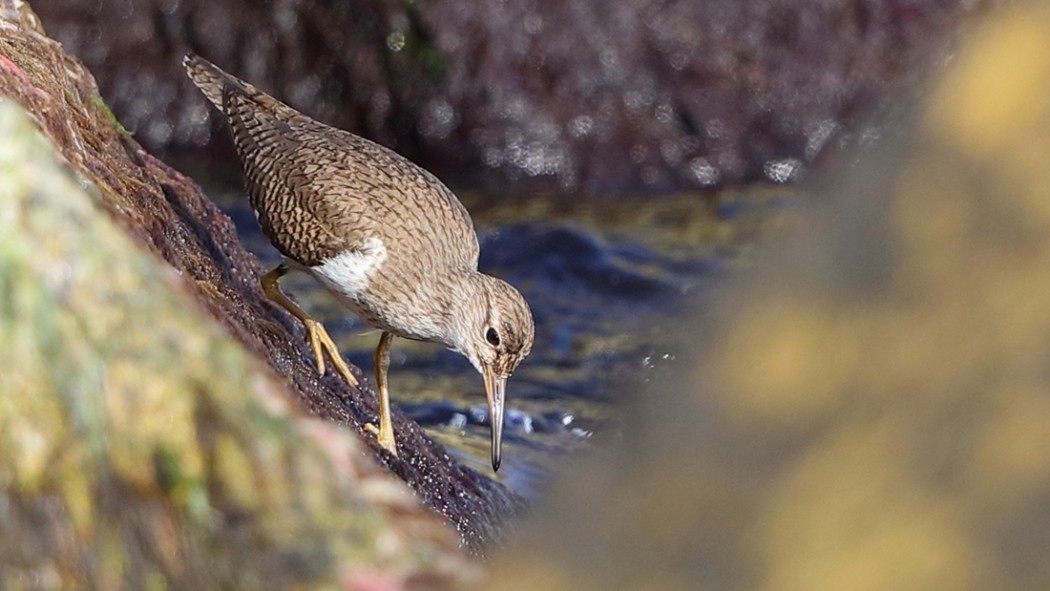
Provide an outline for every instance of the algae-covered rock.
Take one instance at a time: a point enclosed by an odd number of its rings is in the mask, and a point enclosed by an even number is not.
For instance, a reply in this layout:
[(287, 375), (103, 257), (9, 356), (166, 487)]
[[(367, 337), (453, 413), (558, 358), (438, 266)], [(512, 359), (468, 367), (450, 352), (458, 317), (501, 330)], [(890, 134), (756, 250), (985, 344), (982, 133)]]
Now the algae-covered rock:
[[(132, 238), (128, 248), (152, 252), (158, 273), (172, 275), (174, 283), (212, 316), (200, 318), (203, 325), (220, 323), (232, 337), (280, 376), (280, 383), (294, 404), (363, 436), (366, 452), (403, 480), (456, 530), (464, 543), (477, 550), (496, 536), (501, 521), (521, 507), (521, 500), (498, 483), (462, 466), (422, 432), (421, 428), (395, 408), (393, 418), (399, 441), (400, 458), (382, 453), (372, 436), (364, 434), (363, 425), (377, 419), (375, 394), (363, 387), (350, 387), (339, 377), (318, 375), (300, 323), (265, 299), (259, 286), (260, 264), (239, 242), (232, 221), (217, 208), (193, 182), (147, 153), (123, 128), (101, 100), (93, 78), (79, 61), (65, 53), (59, 44), (45, 34), (28, 3), (0, 0), (0, 96), (21, 104), (44, 135), (50, 139), (57, 155), (85, 182), (96, 187), (96, 206), (110, 214), (116, 228)], [(129, 345), (152, 346), (149, 334), (128, 333)], [(114, 321), (105, 332), (110, 340), (126, 338), (120, 324)], [(141, 382), (142, 389), (164, 388), (150, 381)], [(179, 457), (190, 467), (201, 462)], [(106, 380), (125, 379), (119, 371)]]
[(319, 588), (344, 586), (367, 571), (382, 572), (393, 580), (418, 578), (447, 584), (466, 574), (454, 534), (417, 506), (412, 494), (362, 455), (355, 436), (298, 412), (276, 377), (208, 317), (180, 286), (176, 274), (159, 259), (143, 251), (98, 207), (99, 193), (56, 160), (52, 148), (18, 105), (7, 99), (0, 106), (0, 398), (0, 588)]
[(460, 547), (488, 540), (516, 500), (499, 485), (457, 464), (397, 412), (403, 457), (378, 460), (374, 438), (359, 439), (362, 423), (373, 419), (374, 395), (331, 377), (318, 378), (297, 323), (265, 302), (258, 288), (259, 263), (238, 243), (233, 225), (192, 183), (142, 150), (101, 102), (91, 75), (44, 33), (28, 4), (1, 0), (0, 13), (0, 588), (267, 588), (445, 588), (472, 576), (475, 568)]

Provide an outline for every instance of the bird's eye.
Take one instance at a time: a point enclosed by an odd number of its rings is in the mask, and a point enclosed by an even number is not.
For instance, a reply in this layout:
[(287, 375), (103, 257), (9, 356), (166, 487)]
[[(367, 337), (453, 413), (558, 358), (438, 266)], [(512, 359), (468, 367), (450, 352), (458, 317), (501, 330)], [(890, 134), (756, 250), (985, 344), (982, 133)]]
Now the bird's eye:
[(485, 337), (488, 343), (495, 347), (500, 345), (501, 340), (497, 330), (491, 327), (487, 329)]

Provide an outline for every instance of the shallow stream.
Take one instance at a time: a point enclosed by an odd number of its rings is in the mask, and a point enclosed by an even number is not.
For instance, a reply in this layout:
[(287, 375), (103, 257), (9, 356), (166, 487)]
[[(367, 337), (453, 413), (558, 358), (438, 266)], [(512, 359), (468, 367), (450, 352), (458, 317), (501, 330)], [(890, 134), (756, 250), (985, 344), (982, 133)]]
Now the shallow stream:
[[(606, 202), (584, 201), (568, 196), (537, 197), (521, 202), (493, 201), (478, 193), (460, 196), (473, 215), (481, 244), (481, 270), (502, 277), (519, 288), (531, 305), (537, 326), (534, 350), (508, 383), (503, 465), (496, 477), (526, 497), (534, 495), (561, 460), (587, 446), (593, 434), (605, 431), (615, 437), (617, 402), (642, 387), (656, 371), (680, 355), (664, 334), (684, 311), (702, 303), (728, 275), (746, 268), (752, 247), (799, 201), (795, 193), (783, 188), (760, 187), (711, 197), (693, 194), (670, 199)], [(392, 348), (390, 374), (392, 400), (463, 462), (490, 476), (488, 429), (483, 381), (466, 359), (438, 345), (396, 339)], [(372, 353), (379, 335), (347, 311), (311, 279), (294, 273), (282, 282), (287, 291), (326, 326), (350, 361), (372, 376)], [(270, 267), (281, 259), (260, 231), (244, 197), (231, 194), (219, 203), (232, 216), (245, 243)]]

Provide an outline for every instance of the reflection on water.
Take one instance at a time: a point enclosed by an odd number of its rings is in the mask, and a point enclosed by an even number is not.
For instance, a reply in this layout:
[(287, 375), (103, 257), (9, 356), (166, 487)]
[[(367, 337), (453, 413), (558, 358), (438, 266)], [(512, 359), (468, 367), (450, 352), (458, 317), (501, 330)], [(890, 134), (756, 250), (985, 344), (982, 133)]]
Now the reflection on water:
[[(731, 270), (746, 265), (749, 249), (769, 228), (783, 220), (784, 205), (798, 202), (788, 190), (763, 187), (712, 198), (694, 195), (653, 202), (581, 203), (574, 198), (543, 197), (520, 203), (493, 203), (480, 195), (466, 194), (462, 199), (474, 216), (481, 243), (481, 269), (517, 285), (531, 305), (537, 326), (534, 350), (509, 382), (502, 468), (496, 477), (526, 496), (531, 496), (560, 458), (586, 445), (594, 432), (615, 432), (614, 411), (619, 394), (637, 388), (677, 355), (676, 346), (662, 336), (684, 306), (701, 300)], [(437, 345), (397, 339), (391, 352), (391, 394), (394, 402), (462, 461), (489, 476), (489, 432), (482, 379), (464, 358)], [(372, 352), (379, 334), (342, 308), (319, 284), (302, 275), (290, 275), (283, 284), (307, 309), (324, 322), (349, 359), (372, 375)], [(268, 265), (277, 264), (279, 256), (262, 235), (243, 197), (228, 195), (222, 205), (234, 219), (245, 242)]]

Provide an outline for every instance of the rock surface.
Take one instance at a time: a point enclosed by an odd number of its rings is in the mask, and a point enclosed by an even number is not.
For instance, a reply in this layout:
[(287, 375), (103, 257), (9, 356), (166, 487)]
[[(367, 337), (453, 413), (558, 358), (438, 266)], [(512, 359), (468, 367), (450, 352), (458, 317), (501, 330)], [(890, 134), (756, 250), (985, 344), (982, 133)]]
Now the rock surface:
[[(382, 454), (371, 436), (347, 437), (375, 418), (375, 395), (330, 376), (318, 378), (299, 323), (265, 301), (258, 286), (259, 263), (239, 244), (232, 224), (192, 182), (151, 156), (123, 131), (103, 103), (91, 75), (44, 32), (26, 3), (0, 1), (0, 93), (8, 127), (22, 131), (2, 134), (5, 157), (3, 239), (12, 255), (0, 264), (10, 290), (4, 292), (4, 367), (4, 403), (11, 421), (21, 413), (20, 405), (40, 405), (50, 418), (86, 429), (81, 447), (65, 448), (55, 426), (19, 420), (23, 432), (4, 430), (25, 448), (5, 462), (8, 467), (7, 494), (34, 493), (46, 484), (77, 487), (80, 500), (71, 503), (77, 526), (102, 520), (141, 492), (158, 493), (141, 501), (150, 506), (167, 502), (204, 520), (234, 520), (245, 535), (258, 533), (257, 515), (291, 520), (262, 541), (295, 558), (288, 535), (316, 544), (312, 560), (337, 561), (353, 553), (363, 563), (400, 545), (383, 541), (385, 520), (403, 522), (424, 540), (422, 548), (403, 547), (393, 554), (425, 561), (432, 553), (456, 555), (448, 538), (375, 463), (373, 457), (399, 477), (458, 532), (462, 542), (478, 550), (494, 538), (502, 520), (520, 508), (520, 500), (502, 486), (458, 464), (398, 411), (394, 417), (402, 458)], [(25, 109), (85, 190), (43, 184), (63, 174), (52, 164), (22, 164), (28, 150), (43, 150), (14, 113), (16, 104)], [(334, 507), (330, 522), (320, 511), (307, 517), (267, 513), (273, 503), (288, 511), (298, 502), (309, 512), (313, 503)], [(182, 522), (169, 521), (171, 552), (205, 538), (183, 539)], [(281, 443), (288, 432), (310, 434), (315, 443)], [(13, 519), (30, 519), (45, 506), (3, 513)], [(368, 543), (356, 547), (355, 527), (371, 527)], [(126, 448), (126, 458), (110, 457), (106, 442)], [(332, 542), (349, 546), (337, 556), (326, 556)], [(235, 472), (224, 483), (213, 472), (228, 467)], [(28, 226), (30, 213), (40, 211), (43, 226)], [(128, 496), (96, 494), (103, 484)], [(321, 463), (317, 446), (339, 462)], [(68, 482), (48, 466), (79, 477)], [(68, 459), (68, 466), (54, 464), (54, 453)], [(305, 563), (290, 571), (308, 573), (313, 568)], [(233, 503), (217, 507), (215, 493)], [(358, 504), (366, 517), (350, 518)], [(303, 408), (324, 420), (303, 418)], [(121, 433), (130, 426), (145, 434)], [(350, 520), (345, 538), (338, 531)]]
[(945, 75), (914, 109), (902, 108), (881, 140), (849, 155), (821, 186), (828, 210), (810, 212), (792, 240), (779, 240), (756, 276), (736, 286), (682, 337), (699, 348), (676, 382), (659, 384), (633, 407), (624, 437), (586, 465), (579, 461), (529, 523), (530, 533), (491, 565), (483, 590), (695, 589), (793, 591), (884, 590), (1041, 590), (1050, 588), (1050, 276), (1050, 139), (1050, 2), (1016, 3), (970, 32)]
[(362, 454), (362, 446), (351, 433), (300, 411), (278, 379), (199, 309), (171, 270), (140, 250), (99, 207), (95, 187), (72, 176), (21, 108), (6, 100), (0, 106), (0, 283), (4, 306), (0, 307), (0, 394), (0, 507), (0, 569), (3, 588), (137, 588), (206, 589), (368, 588), (371, 581), (385, 580), (409, 588), (456, 587), (475, 571), (458, 549), (458, 537), (424, 508), (407, 488)]
[(791, 181), (844, 133), (860, 133), (858, 118), (891, 103), (898, 89), (964, 16), (987, 2), (964, 0), (737, 1), (557, 0), (382, 2), (374, 0), (289, 0), (278, 2), (187, 0), (49, 0), (38, 7), (49, 30), (98, 75), (107, 102), (150, 151), (180, 165), (208, 143), (217, 165), (208, 170), (238, 184), (226, 132), (217, 123), (206, 127), (207, 109), (178, 67), (182, 55), (190, 49), (321, 120), (384, 143), (449, 180), (473, 176), (481, 169), (495, 173), (497, 191), (532, 188), (579, 190), (599, 195), (677, 191), (758, 180)]

